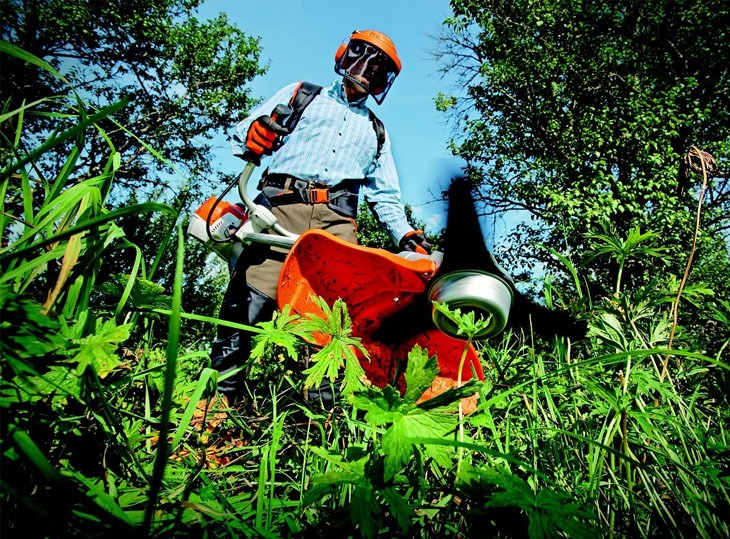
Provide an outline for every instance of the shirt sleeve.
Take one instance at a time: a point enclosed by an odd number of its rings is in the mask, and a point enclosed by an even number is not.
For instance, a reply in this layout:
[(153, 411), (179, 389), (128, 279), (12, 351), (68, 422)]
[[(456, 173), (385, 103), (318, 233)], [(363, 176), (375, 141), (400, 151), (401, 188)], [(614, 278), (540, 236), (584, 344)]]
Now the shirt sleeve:
[(406, 219), (405, 212), (402, 202), (398, 176), (391, 149), (390, 138), (386, 133), (385, 141), (379, 158), (374, 164), (367, 176), (362, 189), (363, 195), (368, 202), (380, 221), (387, 227), (394, 242), (397, 246), (402, 237), (413, 229)]
[(236, 124), (230, 137), (232, 152), (235, 156), (242, 157), (246, 150), (245, 146), (248, 130), (253, 121), (261, 116), (270, 115), (274, 108), (279, 104), (289, 105), (291, 99), (295, 89), (299, 83), (293, 83), (281, 89), (251, 111), (248, 117)]

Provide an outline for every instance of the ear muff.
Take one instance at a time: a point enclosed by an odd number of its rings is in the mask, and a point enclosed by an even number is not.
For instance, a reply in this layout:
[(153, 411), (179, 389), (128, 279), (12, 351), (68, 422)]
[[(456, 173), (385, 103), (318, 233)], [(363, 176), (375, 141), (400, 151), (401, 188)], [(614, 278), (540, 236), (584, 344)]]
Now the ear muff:
[(340, 59), (343, 55), (347, 49), (348, 45), (348, 43), (342, 43), (338, 48), (335, 55), (335, 63), (338, 63)]

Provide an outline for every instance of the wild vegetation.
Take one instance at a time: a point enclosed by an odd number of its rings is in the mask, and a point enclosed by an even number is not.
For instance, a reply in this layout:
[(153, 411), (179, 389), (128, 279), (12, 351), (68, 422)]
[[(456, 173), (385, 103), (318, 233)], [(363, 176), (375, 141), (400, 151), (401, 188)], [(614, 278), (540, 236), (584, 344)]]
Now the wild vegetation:
[[(447, 20), (439, 40), (439, 58), (445, 71), (459, 79), (461, 91), (455, 96), (441, 95), (438, 103), (457, 122), (453, 150), (468, 162), (487, 215), (520, 209), (527, 217), (512, 231), (510, 244), (517, 247), (500, 253), (505, 264), (529, 273), (546, 266), (556, 276), (567, 276), (550, 250), (566, 254), (589, 279), (586, 284), (594, 298), (613, 293), (619, 268), (614, 258), (592, 256), (607, 235), (626, 239), (634, 228), (661, 237), (661, 256), (622, 266), (622, 280), (631, 286), (644, 286), (649, 278), (682, 274), (692, 247), (697, 253), (692, 270), (696, 280), (708, 283), (720, 297), (730, 297), (726, 281), (730, 199), (728, 175), (710, 173), (705, 185), (701, 173), (686, 174), (687, 156), (695, 146), (721, 162), (729, 157), (730, 125), (728, 121), (727, 61), (730, 56), (727, 21), (730, 12), (726, 1), (575, 2), (571, 0), (535, 1), (452, 0), (453, 16)], [(695, 227), (700, 189), (703, 203), (699, 228)]]
[[(249, 397), (244, 405), (231, 410), (214, 394), (218, 374), (209, 368), (206, 335), (219, 320), (190, 308), (184, 297), (200, 267), (188, 259), (191, 244), (184, 236), (186, 208), (176, 199), (163, 203), (144, 198), (119, 205), (111, 194), (125, 162), (118, 142), (128, 136), (166, 166), (165, 155), (117, 117), (134, 105), (121, 98), (93, 105), (79, 91), (56, 92), (25, 102), (3, 92), (0, 247), (0, 524), (3, 537), (147, 536), (154, 537), (591, 537), (727, 537), (730, 532), (730, 454), (728, 450), (730, 306), (720, 271), (728, 267), (727, 246), (707, 231), (722, 232), (722, 214), (701, 204), (721, 200), (727, 139), (711, 139), (718, 166), (714, 168), (703, 144), (656, 165), (663, 173), (685, 161), (686, 178), (697, 190), (681, 193), (688, 204), (674, 207), (682, 248), (660, 227), (607, 215), (616, 227), (588, 226), (564, 233), (581, 241), (569, 250), (545, 241), (550, 267), (541, 282), (541, 302), (571, 312), (588, 323), (588, 337), (576, 342), (507, 333), (477, 345), (485, 372), (484, 382), (471, 382), (438, 400), (416, 403), (437, 372), (433, 358), (417, 347), (407, 357), (405, 392), (360, 385), (356, 364), (344, 362), (357, 342), (344, 303), (326, 306), (323, 320), (297, 316), (286, 309), (255, 329), (256, 345), (247, 371)], [(327, 410), (301, 399), (303, 388), (344, 367), (354, 387)], [(66, 75), (40, 57), (6, 42), (0, 42), (2, 58), (36, 67), (48, 78), (66, 84)], [(299, 363), (306, 340), (314, 331), (331, 335), (331, 343), (304, 373)], [(129, 238), (138, 218), (158, 224), (154, 241)], [(448, 312), (469, 339), (484, 321), (459, 312)], [(461, 397), (477, 393), (477, 410), (465, 416), (459, 413)], [(90, 137), (106, 143), (95, 147), (95, 165), (81, 164)], [(554, 202), (570, 199), (562, 187), (556, 187)], [(105, 263), (124, 259), (113, 272)]]

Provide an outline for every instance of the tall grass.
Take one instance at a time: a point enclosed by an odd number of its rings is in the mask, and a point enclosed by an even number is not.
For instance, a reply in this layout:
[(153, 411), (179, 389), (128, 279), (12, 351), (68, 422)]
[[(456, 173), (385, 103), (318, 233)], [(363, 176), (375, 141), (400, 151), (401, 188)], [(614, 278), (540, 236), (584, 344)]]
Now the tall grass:
[[(8, 244), (0, 249), (0, 294), (2, 373), (0, 381), (2, 533), (10, 535), (93, 536), (338, 537), (726, 537), (729, 531), (728, 402), (716, 385), (727, 378), (726, 342), (713, 358), (694, 349), (680, 326), (670, 352), (672, 280), (658, 280), (633, 290), (619, 280), (613, 298), (588, 299), (575, 268), (570, 267), (577, 295), (590, 302), (590, 336), (583, 342), (534, 342), (509, 334), (480, 346), (486, 377), (433, 400), (416, 403), (436, 374), (436, 361), (416, 347), (407, 358), (407, 392), (356, 385), (357, 372), (350, 364), (351, 393), (328, 410), (302, 400), (303, 385), (315, 385), (349, 356), (332, 357), (326, 367), (302, 372), (295, 359), (311, 332), (331, 332), (345, 349), (357, 341), (348, 334), (346, 305), (331, 306), (319, 322), (284, 313), (252, 330), (259, 334), (254, 355), (246, 368), (248, 397), (245, 405), (231, 410), (214, 397), (218, 374), (207, 367), (205, 354), (186, 344), (181, 323), (223, 323), (182, 312), (180, 302), (182, 276), (184, 243), (179, 225), (167, 240), (177, 243), (177, 267), (167, 308), (157, 301), (162, 293), (148, 279), (140, 249), (126, 241), (118, 219), (133, 212), (177, 212), (168, 206), (150, 202), (111, 211), (105, 202), (120, 160), (111, 144), (103, 175), (75, 182), (74, 173), (86, 129), (102, 130), (98, 123), (126, 103), (114, 104), (101, 111), (91, 111), (73, 94), (58, 119), (76, 118), (74, 126), (50, 135), (37, 149), (25, 150), (19, 145), (25, 117), (44, 107), (41, 102), (2, 112), (2, 132), (16, 134), (6, 141), (0, 187), (2, 194), (1, 231)], [(112, 283), (100, 282), (99, 263), (114, 249), (130, 249), (137, 254), (132, 273)], [(656, 254), (641, 243), (654, 237), (637, 233), (624, 240), (607, 237), (595, 254), (639, 258)], [(34, 163), (72, 140), (68, 156), (53, 179), (42, 177)], [(149, 342), (142, 331), (156, 317), (166, 317), (170, 333), (166, 342)], [(730, 307), (722, 300), (709, 305), (707, 319), (728, 327)], [(458, 412), (462, 397), (478, 393), (478, 409), (465, 417)], [(60, 76), (40, 61), (4, 43), (2, 53), (20, 55)], [(116, 302), (102, 305), (96, 294), (116, 290)], [(558, 291), (546, 283), (547, 303), (561, 303)], [(467, 333), (477, 322), (452, 313)], [(660, 375), (666, 354), (672, 359), (668, 377)]]

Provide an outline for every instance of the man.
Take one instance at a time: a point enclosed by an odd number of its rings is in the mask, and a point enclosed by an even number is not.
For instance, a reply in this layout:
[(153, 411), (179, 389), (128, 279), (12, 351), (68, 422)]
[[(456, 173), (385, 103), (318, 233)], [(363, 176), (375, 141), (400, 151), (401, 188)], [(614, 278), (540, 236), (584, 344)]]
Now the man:
[[(259, 187), (261, 193), (256, 203), (270, 206), (280, 225), (298, 235), (312, 228), (325, 230), (345, 240), (356, 242), (355, 221), (359, 194), (363, 195), (396, 244), (403, 250), (430, 252), (430, 247), (422, 231), (414, 230), (407, 221), (400, 199), (400, 190), (389, 139), (380, 122), (365, 104), (369, 95), (380, 105), (401, 69), (401, 63), (393, 43), (386, 35), (373, 30), (355, 31), (335, 53), (335, 72), (342, 77), (315, 95), (302, 111), (295, 126), (286, 135), (276, 129), (269, 115), (276, 105), (291, 103), (302, 83), (294, 83), (282, 89), (254, 110), (250, 116), (238, 124), (232, 137), (233, 153), (239, 156), (271, 156)], [(276, 307), (276, 287), (286, 252), (282, 249), (260, 245), (252, 245), (245, 248), (232, 273), (220, 312), (220, 318), (251, 325), (270, 319)], [(212, 353), (212, 366), (222, 373), (244, 365), (250, 353), (250, 335), (221, 326)], [(236, 398), (241, 385), (239, 376), (221, 382), (218, 389), (231, 400)]]

